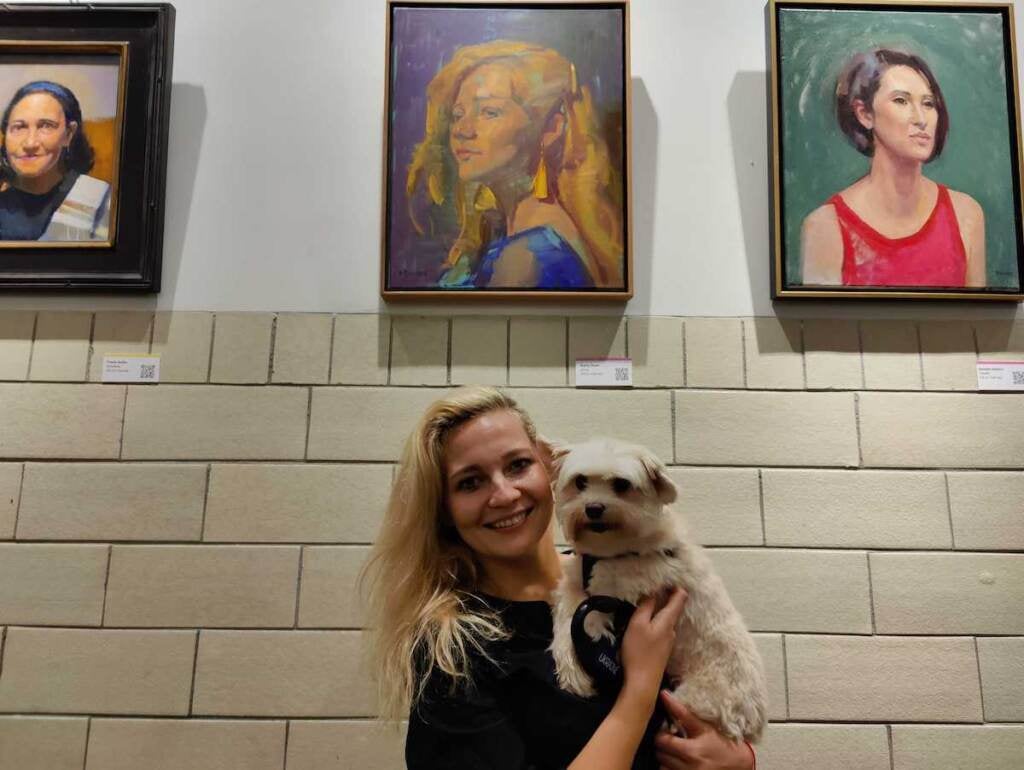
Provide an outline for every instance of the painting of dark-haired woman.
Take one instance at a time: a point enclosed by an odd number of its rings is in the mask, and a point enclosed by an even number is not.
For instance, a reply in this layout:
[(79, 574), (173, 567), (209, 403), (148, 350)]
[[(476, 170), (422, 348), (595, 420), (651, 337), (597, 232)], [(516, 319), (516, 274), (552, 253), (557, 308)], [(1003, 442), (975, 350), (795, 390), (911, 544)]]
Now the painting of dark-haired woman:
[[(116, 180), (116, 131), (118, 64), (91, 61), (72, 64), (10, 65), (0, 63), (0, 93), (8, 93), (0, 120), (0, 242), (109, 242), (112, 194)], [(26, 80), (32, 74), (48, 75)]]
[(1013, 298), (1021, 292), (1018, 127), (1013, 89), (1012, 40), (1006, 17), (997, 9), (927, 6), (897, 12), (888, 8), (815, 6), (774, 2), (776, 137), (779, 166), (776, 183), (776, 296), (873, 296)]

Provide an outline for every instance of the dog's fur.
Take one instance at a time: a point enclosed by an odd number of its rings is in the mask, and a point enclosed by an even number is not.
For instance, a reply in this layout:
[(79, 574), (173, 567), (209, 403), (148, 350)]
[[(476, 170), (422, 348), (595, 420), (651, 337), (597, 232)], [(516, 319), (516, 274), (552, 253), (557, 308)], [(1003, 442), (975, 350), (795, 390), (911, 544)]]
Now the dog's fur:
[[(715, 724), (724, 735), (736, 740), (758, 740), (766, 721), (766, 684), (758, 649), (702, 549), (689, 538), (681, 518), (667, 506), (676, 500), (677, 490), (659, 459), (642, 447), (604, 438), (575, 446), (552, 446), (552, 458), (557, 477), (555, 484), (555, 509), (559, 522), (576, 553), (555, 593), (553, 655), (560, 687), (581, 696), (594, 695), (594, 686), (575, 658), (570, 629), (574, 612), (587, 595), (609, 595), (634, 603), (669, 587), (683, 586), (688, 595), (667, 669), (668, 678), (676, 685), (674, 694), (696, 715)], [(592, 612), (585, 627), (590, 636), (610, 635), (610, 617)], [(580, 553), (600, 558), (593, 568), (588, 591), (584, 592)]]

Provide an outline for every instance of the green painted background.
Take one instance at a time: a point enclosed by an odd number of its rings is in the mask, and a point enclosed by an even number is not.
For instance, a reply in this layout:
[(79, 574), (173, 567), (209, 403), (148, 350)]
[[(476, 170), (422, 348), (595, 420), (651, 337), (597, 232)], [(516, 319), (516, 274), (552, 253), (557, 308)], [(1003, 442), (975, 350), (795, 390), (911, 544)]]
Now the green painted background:
[(974, 197), (982, 207), (986, 218), (986, 250), (989, 287), (1018, 287), (1010, 131), (1007, 109), (1002, 16), (997, 13), (980, 13), (781, 9), (778, 17), (783, 151), (784, 213), (783, 231), (787, 285), (800, 284), (800, 227), (805, 216), (868, 171), (869, 159), (856, 151), (840, 130), (833, 114), (836, 78), (852, 54), (884, 46), (918, 54), (929, 64), (942, 90), (950, 116), (950, 131), (942, 155), (924, 167), (925, 176)]

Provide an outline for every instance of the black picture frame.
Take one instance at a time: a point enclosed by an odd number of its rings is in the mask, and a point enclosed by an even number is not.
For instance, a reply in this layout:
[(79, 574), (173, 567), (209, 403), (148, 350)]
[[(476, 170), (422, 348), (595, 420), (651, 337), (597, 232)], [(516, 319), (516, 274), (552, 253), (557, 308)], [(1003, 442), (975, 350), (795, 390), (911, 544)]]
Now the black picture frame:
[(169, 3), (146, 4), (60, 5), (0, 5), (0, 58), (39, 55), (51, 62), (63, 56), (89, 56), (94, 52), (119, 57), (120, 69), (112, 148), (115, 182), (111, 182), (109, 196), (109, 233), (105, 239), (54, 242), (5, 240), (0, 231), (0, 290), (88, 291), (150, 293), (160, 290), (175, 7)]
[[(902, 2), (890, 0), (769, 0), (767, 7), (771, 164), (771, 299), (1024, 301), (1024, 223), (1021, 192), (1022, 144), (1013, 6), (1007, 3)], [(924, 178), (937, 183), (934, 207), (919, 230), (886, 235), (858, 214), (871, 192), (862, 182), (873, 180), (874, 135), (868, 126), (862, 131), (847, 114), (858, 103), (854, 93), (860, 83), (896, 67), (930, 82), (925, 90), (940, 115), (937, 126), (921, 130), (922, 141), (931, 141), (932, 154), (921, 162)], [(917, 276), (898, 264), (898, 260), (923, 260), (926, 253), (943, 258), (916, 262)], [(926, 237), (939, 232), (938, 219), (948, 223), (941, 249)], [(993, 40), (971, 42), (973, 27), (984, 28)], [(979, 145), (988, 148), (980, 164), (972, 154)], [(913, 242), (920, 252), (913, 258), (901, 244)], [(955, 210), (956, 227), (949, 226), (949, 210)], [(975, 125), (985, 116), (985, 135)], [(954, 34), (961, 34), (959, 45), (950, 44)], [(963, 256), (953, 253), (960, 240)]]

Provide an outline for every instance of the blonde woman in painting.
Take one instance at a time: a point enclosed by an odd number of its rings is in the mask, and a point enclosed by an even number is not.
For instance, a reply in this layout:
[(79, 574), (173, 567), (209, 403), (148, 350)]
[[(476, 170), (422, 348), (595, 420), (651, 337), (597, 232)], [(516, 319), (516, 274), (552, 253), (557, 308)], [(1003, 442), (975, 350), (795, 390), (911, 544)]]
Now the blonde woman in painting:
[(425, 137), (415, 150), (406, 181), (410, 200), (422, 185), (434, 205), (454, 205), (460, 230), (443, 266), (438, 285), (448, 288), (623, 288), (624, 282), (620, 183), (598, 128), (589, 89), (578, 84), (574, 65), (554, 50), (527, 43), (502, 40), (460, 48), (429, 84)]
[(979, 204), (968, 194), (952, 190), (924, 176), (923, 166), (941, 155), (949, 128), (949, 114), (938, 82), (926, 63), (916, 55), (885, 48), (854, 56), (840, 75), (835, 93), (838, 124), (859, 152), (871, 158), (869, 172), (807, 216), (802, 227), (803, 284), (808, 285), (978, 287), (986, 285), (984, 214)]

